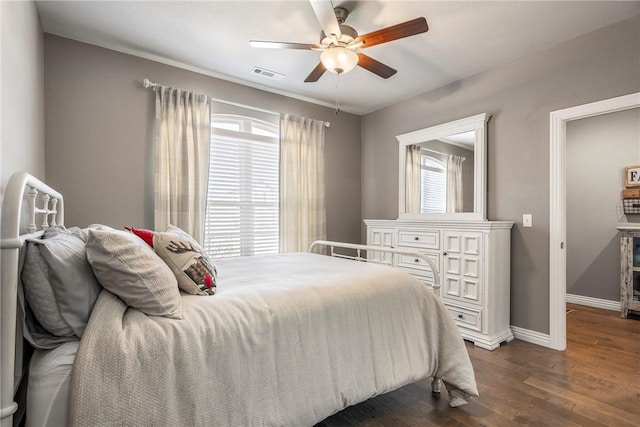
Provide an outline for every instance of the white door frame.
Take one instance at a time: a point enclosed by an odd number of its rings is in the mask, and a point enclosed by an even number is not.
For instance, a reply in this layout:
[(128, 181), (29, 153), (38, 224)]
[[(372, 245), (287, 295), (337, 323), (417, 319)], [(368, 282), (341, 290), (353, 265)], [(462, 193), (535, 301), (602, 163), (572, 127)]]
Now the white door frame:
[(550, 113), (550, 275), (549, 280), (550, 348), (558, 350), (566, 350), (566, 252), (565, 248), (566, 244), (566, 123), (570, 121), (640, 107), (640, 91), (631, 94), (556, 111)]

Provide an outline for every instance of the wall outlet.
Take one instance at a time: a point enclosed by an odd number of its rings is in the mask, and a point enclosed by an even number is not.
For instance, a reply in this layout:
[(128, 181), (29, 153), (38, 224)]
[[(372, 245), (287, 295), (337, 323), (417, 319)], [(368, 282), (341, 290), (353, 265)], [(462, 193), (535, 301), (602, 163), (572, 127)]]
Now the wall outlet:
[(523, 214), (523, 227), (532, 227), (532, 214)]

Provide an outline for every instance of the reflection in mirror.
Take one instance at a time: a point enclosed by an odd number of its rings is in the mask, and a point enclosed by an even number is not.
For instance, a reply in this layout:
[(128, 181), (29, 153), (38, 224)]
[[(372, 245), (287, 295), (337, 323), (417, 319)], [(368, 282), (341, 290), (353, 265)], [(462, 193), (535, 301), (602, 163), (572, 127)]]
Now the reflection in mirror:
[(490, 115), (486, 113), (476, 115), (395, 136), (399, 144), (399, 156), (398, 207), (399, 217), (409, 219), (452, 220), (486, 220), (486, 137), (487, 125)]
[(468, 131), (406, 146), (405, 213), (449, 213), (474, 212), (474, 155), (475, 131)]

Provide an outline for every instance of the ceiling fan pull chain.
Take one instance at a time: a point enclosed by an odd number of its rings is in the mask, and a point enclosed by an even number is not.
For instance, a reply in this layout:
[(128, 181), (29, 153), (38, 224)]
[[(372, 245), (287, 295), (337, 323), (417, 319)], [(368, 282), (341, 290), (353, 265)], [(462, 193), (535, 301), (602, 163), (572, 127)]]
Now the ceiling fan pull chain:
[(339, 107), (339, 96), (340, 78), (340, 74), (336, 74), (336, 99), (335, 114), (338, 114), (340, 110)]

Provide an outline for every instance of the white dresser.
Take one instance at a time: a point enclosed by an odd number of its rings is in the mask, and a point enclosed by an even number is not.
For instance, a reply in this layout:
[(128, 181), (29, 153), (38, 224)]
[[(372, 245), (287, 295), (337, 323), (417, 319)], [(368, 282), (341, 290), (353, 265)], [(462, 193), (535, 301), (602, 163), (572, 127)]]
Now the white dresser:
[[(400, 220), (364, 220), (367, 227), (367, 245), (391, 247), (409, 250), (416, 250), (429, 256), (439, 268), (441, 283), (439, 295), (459, 327), (462, 337), (485, 349), (492, 350), (500, 346), (501, 342), (513, 340), (513, 335), (510, 326), (510, 237), (513, 221), (456, 221)], [(426, 283), (433, 284), (433, 277), (426, 263), (414, 257), (401, 255), (392, 261), (395, 266), (405, 270)], [(374, 253), (372, 257), (382, 256)]]

